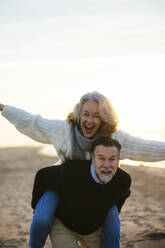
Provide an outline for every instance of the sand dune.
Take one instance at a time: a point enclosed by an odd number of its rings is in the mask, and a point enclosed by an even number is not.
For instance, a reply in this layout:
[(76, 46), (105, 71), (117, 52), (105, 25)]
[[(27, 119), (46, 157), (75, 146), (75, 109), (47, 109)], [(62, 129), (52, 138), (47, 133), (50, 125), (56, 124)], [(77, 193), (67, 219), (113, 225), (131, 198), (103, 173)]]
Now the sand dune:
[[(30, 205), (31, 199), (31, 194), (34, 177), (36, 172), (39, 168), (51, 165), (55, 162), (55, 158), (42, 155), (37, 152), (39, 148), (23, 147), (11, 148), (0, 149), (0, 230), (0, 247), (7, 248), (22, 247), (28, 247), (29, 229), (32, 216), (32, 210)], [(130, 197), (124, 206), (120, 215), (122, 225), (121, 230), (121, 248), (165, 248), (165, 169), (146, 167), (135, 167), (126, 165), (122, 165), (122, 168), (128, 171), (132, 177), (132, 192)], [(45, 247), (47, 248), (51, 247), (49, 239)]]

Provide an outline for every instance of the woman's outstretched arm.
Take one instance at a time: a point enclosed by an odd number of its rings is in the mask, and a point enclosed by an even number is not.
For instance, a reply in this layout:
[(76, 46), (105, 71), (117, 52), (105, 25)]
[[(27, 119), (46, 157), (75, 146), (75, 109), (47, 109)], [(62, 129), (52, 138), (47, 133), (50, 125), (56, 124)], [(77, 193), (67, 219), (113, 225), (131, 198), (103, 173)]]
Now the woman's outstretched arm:
[(3, 110), (2, 112), (2, 116), (4, 117), (11, 123), (15, 126), (17, 130), (36, 141), (43, 143), (48, 144), (60, 143), (61, 139), (63, 140), (63, 136), (65, 131), (65, 128), (67, 125), (66, 121), (60, 120), (49, 120), (41, 117), (40, 115), (36, 114), (32, 114), (28, 112), (18, 108), (12, 106), (6, 105), (0, 105)]

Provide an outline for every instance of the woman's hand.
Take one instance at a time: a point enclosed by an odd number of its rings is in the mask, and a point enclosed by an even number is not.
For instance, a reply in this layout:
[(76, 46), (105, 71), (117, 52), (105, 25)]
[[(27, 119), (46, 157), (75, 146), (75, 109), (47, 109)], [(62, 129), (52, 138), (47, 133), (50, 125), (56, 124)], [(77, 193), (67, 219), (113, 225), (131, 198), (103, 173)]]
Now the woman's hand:
[(2, 104), (0, 104), (0, 111), (2, 111), (4, 107), (4, 105)]

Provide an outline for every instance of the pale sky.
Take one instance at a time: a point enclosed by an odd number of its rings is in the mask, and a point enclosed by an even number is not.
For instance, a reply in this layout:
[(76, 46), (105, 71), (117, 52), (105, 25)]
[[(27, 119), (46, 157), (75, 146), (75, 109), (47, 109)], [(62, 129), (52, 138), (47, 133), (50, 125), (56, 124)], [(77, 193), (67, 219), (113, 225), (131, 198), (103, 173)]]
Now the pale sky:
[[(165, 112), (164, 107), (165, 85), (165, 0), (121, 0), (117, 1), (103, 0), (62, 0), (58, 1), (50, 0), (44, 1), (40, 0), (0, 0), (0, 102), (22, 108), (33, 113), (38, 113), (48, 118), (65, 118), (68, 112), (79, 99), (81, 95), (89, 91), (96, 90), (106, 95), (111, 101), (119, 117), (121, 128), (129, 132), (140, 134), (165, 136)], [(0, 121), (1, 130), (0, 147), (17, 145), (36, 144), (18, 132), (1, 116)]]

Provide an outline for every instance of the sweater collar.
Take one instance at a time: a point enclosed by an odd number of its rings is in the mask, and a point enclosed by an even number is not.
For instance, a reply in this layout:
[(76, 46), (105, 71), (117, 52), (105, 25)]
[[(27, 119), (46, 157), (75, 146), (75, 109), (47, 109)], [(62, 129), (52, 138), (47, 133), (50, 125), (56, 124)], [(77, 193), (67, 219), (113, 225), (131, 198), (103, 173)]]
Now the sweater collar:
[(95, 140), (101, 135), (98, 133), (93, 137), (91, 139), (84, 137), (78, 129), (79, 128), (75, 125), (72, 130), (72, 159), (86, 159), (86, 152), (90, 153), (92, 145)]
[(77, 126), (75, 126), (75, 135), (79, 145), (82, 151), (90, 151), (91, 148), (93, 143), (100, 135), (97, 133), (94, 137), (90, 138), (87, 138), (81, 134), (81, 132), (79, 131)]

